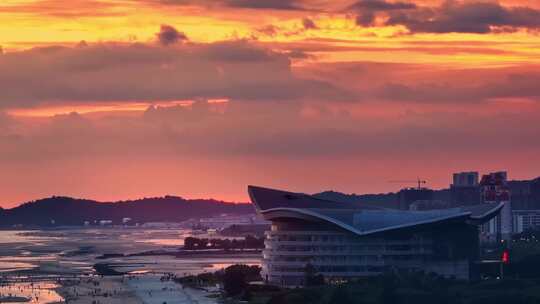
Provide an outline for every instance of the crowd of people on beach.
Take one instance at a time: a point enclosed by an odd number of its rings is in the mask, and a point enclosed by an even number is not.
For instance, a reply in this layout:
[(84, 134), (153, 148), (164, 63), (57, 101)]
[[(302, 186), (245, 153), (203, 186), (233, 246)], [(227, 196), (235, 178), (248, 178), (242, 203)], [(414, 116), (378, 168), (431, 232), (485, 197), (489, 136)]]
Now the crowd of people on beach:
[[(56, 293), (65, 304), (76, 302), (80, 303), (81, 299), (85, 299), (92, 304), (106, 304), (113, 300), (123, 299), (128, 296), (135, 298), (144, 297), (158, 299), (164, 298), (162, 303), (166, 304), (168, 299), (174, 298), (175, 294), (179, 294), (188, 298), (190, 303), (192, 302), (191, 295), (183, 291), (186, 287), (180, 283), (180, 277), (173, 273), (167, 273), (157, 274), (126, 274), (121, 276), (109, 277), (98, 275), (87, 275), (37, 278), (29, 277), (0, 277), (0, 303), (7, 303), (11, 302), (36, 304), (47, 303), (46, 299), (40, 299), (40, 295)], [(147, 279), (149, 275), (153, 278), (149, 287)]]
[(15, 280), (9, 280), (3, 277), (0, 277), (0, 303), (8, 303), (12, 302), (23, 303), (40, 303), (40, 297), (44, 294), (52, 295), (54, 291), (50, 289), (50, 282), (35, 281), (33, 278), (19, 278)]

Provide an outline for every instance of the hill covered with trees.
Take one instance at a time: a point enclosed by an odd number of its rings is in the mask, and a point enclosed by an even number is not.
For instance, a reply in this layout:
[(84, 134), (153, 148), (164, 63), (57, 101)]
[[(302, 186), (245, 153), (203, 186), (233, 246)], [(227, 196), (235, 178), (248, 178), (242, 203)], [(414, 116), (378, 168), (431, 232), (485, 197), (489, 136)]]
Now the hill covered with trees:
[(25, 203), (17, 207), (0, 211), (0, 227), (10, 227), (14, 225), (35, 226), (81, 225), (86, 221), (92, 222), (102, 220), (110, 220), (114, 224), (121, 224), (123, 218), (131, 218), (131, 223), (162, 222), (179, 222), (190, 218), (214, 216), (225, 213), (236, 214), (247, 214), (255, 212), (251, 204), (231, 203), (208, 199), (196, 199), (190, 200), (174, 196), (164, 196), (166, 197), (146, 198), (137, 200), (114, 202), (104, 202), (66, 197), (53, 197)]

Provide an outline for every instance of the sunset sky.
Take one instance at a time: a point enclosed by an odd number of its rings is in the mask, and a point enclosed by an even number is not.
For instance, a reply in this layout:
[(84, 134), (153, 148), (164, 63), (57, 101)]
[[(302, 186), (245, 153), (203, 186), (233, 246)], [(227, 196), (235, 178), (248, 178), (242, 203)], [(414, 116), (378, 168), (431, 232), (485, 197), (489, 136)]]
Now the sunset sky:
[(389, 183), (393, 180), (427, 179), (429, 188), (447, 187), (453, 172), (508, 170), (510, 179), (527, 179), (540, 176), (540, 0), (468, 1), (413, 0), (71, 0), (1, 0), (0, 5), (0, 206), (5, 207), (56, 194), (102, 200), (118, 200), (170, 194), (193, 198), (211, 198), (247, 202), (246, 185), (252, 184), (309, 193), (332, 189), (349, 193), (373, 193), (393, 191), (415, 183)]

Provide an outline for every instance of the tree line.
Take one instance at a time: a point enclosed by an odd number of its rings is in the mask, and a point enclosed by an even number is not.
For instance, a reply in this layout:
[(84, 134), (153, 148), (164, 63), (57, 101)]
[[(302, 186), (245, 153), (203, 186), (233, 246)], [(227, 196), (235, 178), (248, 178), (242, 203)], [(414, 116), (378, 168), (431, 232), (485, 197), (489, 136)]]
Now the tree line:
[(247, 236), (242, 239), (214, 239), (202, 238), (188, 237), (184, 239), (184, 250), (194, 250), (217, 249), (227, 250), (232, 249), (260, 249), (264, 248), (264, 238), (262, 237), (260, 238), (252, 236)]

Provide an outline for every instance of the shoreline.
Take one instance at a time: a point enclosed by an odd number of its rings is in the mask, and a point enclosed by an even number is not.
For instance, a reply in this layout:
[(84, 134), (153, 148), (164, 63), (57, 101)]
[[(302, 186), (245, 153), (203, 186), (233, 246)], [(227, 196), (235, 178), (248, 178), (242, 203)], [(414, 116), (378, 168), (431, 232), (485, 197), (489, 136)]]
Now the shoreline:
[(119, 277), (105, 277), (90, 277), (66, 280), (59, 283), (59, 286), (55, 290), (65, 301), (60, 303), (72, 303), (76, 304), (95, 303), (102, 303), (119, 304), (123, 303), (130, 304), (142, 304), (143, 302), (138, 299), (133, 292), (124, 286), (123, 278)]
[(171, 256), (179, 258), (195, 258), (200, 257), (200, 258), (220, 256), (228, 256), (232, 255), (239, 256), (260, 256), (263, 249), (258, 249), (228, 250), (220, 249), (198, 250), (190, 250), (180, 249), (175, 251), (165, 250), (156, 250), (134, 253), (130, 254), (114, 253), (107, 253), (95, 258), (99, 260), (104, 260), (116, 258), (142, 257), (149, 256)]
[(104, 276), (97, 276), (89, 278), (82, 278), (74, 280), (67, 280), (60, 283), (60, 286), (55, 289), (58, 294), (64, 298), (65, 303), (83, 304), (92, 303), (123, 304), (161, 303), (176, 304), (217, 304), (217, 294), (200, 289), (193, 288), (177, 283), (163, 275), (153, 274), (144, 274), (142, 275)]
[(26, 297), (12, 296), (8, 296), (4, 297), (0, 296), (0, 303), (26, 303), (31, 301), (31, 299)]
[[(57, 304), (62, 303), (89, 304), (93, 303), (106, 304), (124, 303), (129, 304), (149, 303), (164, 304), (214, 304), (218, 303), (219, 294), (213, 286), (206, 291), (189, 287), (173, 281), (172, 278), (216, 271), (236, 263), (255, 264), (260, 263), (261, 250), (241, 249), (224, 250), (220, 249), (182, 250), (180, 246), (164, 245), (160, 243), (139, 242), (140, 240), (161, 239), (181, 239), (190, 232), (170, 230), (154, 230), (108, 229), (87, 231), (73, 230), (47, 231), (40, 230), (32, 231), (11, 231), (3, 234), (6, 241), (0, 244), (2, 254), (0, 259), (7, 263), (27, 263), (33, 267), (21, 268), (0, 272), (0, 281), (4, 281), (4, 286), (0, 286), (1, 302), (9, 303), (6, 296), (15, 297), (23, 301), (29, 297), (30, 302), (18, 302), (23, 303)], [(106, 264), (106, 268), (115, 269), (117, 276), (97, 275), (94, 265), (99, 263)]]

